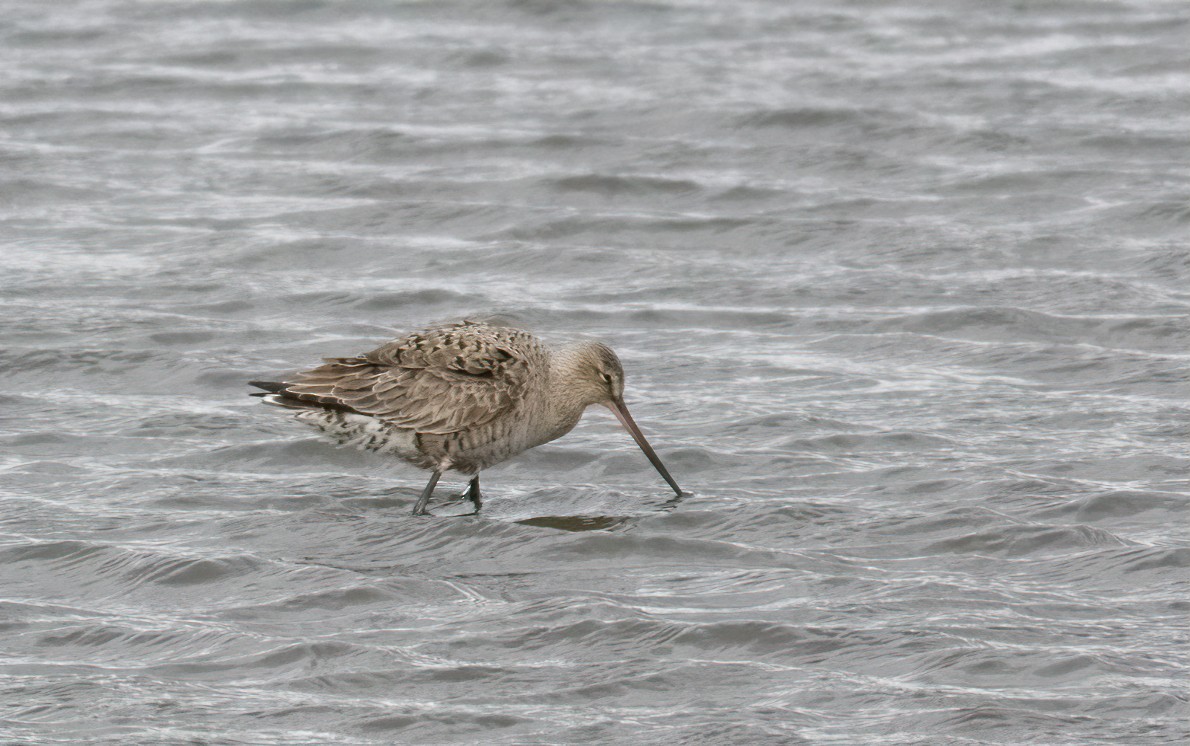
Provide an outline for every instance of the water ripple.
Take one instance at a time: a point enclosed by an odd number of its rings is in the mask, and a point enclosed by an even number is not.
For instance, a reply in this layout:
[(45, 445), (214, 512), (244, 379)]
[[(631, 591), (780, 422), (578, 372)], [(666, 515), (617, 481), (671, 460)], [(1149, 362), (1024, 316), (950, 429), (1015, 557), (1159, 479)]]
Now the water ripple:
[[(1187, 133), (1185, 18), (1177, 4), (1060, 2), (999, 11), (956, 0), (927, 4), (587, 2), (379, 2), (104, 3), (9, 3), (0, 51), (0, 238), (3, 242), (0, 431), (0, 741), (116, 743), (1180, 743), (1186, 741), (1187, 438)], [(364, 453), (337, 449), (249, 401), (244, 381), (362, 350), (420, 324), (496, 312), (553, 340), (602, 337), (622, 354), (631, 407), (688, 495), (676, 501), (612, 418), (594, 409), (568, 437), (485, 473), (484, 515), (444, 496), (465, 482), (450, 475), (429, 519), (408, 515), (426, 476)]]

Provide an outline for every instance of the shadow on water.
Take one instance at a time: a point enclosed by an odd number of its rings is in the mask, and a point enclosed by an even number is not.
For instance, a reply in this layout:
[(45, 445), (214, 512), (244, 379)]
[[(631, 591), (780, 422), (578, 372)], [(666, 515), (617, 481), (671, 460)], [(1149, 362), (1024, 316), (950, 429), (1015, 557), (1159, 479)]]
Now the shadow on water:
[(574, 532), (586, 531), (609, 530), (620, 527), (633, 519), (627, 516), (592, 516), (572, 515), (570, 516), (543, 516), (515, 521), (517, 523), (523, 525), (556, 529)]
[[(550, 528), (573, 532), (607, 530), (612, 530), (627, 524), (640, 516), (584, 515), (567, 515), (563, 516), (541, 516), (514, 521), (521, 525)], [(688, 497), (691, 493), (683, 493), (682, 495), (672, 498), (659, 506), (657, 512), (667, 513), (676, 509), (682, 499)]]

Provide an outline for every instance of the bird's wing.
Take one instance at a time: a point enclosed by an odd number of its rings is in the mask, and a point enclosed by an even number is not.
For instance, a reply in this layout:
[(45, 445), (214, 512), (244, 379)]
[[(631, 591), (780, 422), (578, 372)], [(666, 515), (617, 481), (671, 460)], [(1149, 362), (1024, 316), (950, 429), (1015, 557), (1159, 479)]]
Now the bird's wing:
[(327, 359), (324, 365), (299, 374), (284, 384), (282, 396), (371, 415), (398, 426), (429, 434), (444, 434), (471, 429), (483, 425), (511, 409), (526, 395), (534, 366), (549, 364), (542, 346), (531, 334), (514, 329), (467, 321), (431, 328), (393, 341), (358, 357)]

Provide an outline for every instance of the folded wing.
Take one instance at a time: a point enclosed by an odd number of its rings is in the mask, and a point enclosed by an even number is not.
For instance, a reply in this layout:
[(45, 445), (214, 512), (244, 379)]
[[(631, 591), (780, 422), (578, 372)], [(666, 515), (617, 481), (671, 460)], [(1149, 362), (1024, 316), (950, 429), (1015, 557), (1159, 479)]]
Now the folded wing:
[(411, 334), (356, 357), (327, 359), (324, 365), (299, 374), (284, 383), (277, 394), (285, 398), (374, 416), (397, 426), (428, 434), (445, 434), (480, 427), (514, 408), (526, 395), (535, 356), (544, 354), (536, 339), (523, 331), (475, 322), (462, 322)]

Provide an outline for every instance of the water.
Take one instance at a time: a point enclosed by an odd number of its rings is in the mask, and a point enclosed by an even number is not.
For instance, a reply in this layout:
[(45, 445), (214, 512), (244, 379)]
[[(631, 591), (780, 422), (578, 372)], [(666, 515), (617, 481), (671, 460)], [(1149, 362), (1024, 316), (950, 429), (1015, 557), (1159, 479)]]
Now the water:
[[(1163, 744), (1189, 740), (1190, 384), (1190, 54), (1183, 2), (638, 2), (98, 2), (7, 2), (0, 26), (0, 374), (0, 735), (5, 743), (308, 744), (348, 743)], [(338, 450), (247, 396), (245, 381), (357, 352), (426, 323), (479, 313), (508, 313), (552, 341), (585, 334), (608, 340), (626, 361), (629, 404), (690, 498), (667, 507), (667, 488), (608, 414), (594, 411), (566, 438), (486, 473), (484, 517), (415, 519), (407, 515), (426, 475), (368, 454)], [(462, 512), (447, 496), (465, 481), (444, 480), (437, 512)]]

